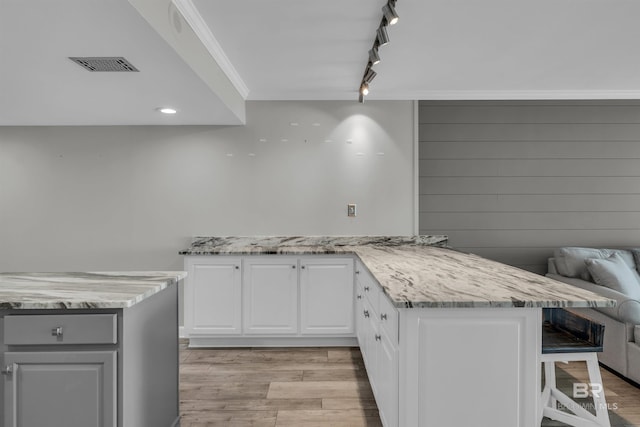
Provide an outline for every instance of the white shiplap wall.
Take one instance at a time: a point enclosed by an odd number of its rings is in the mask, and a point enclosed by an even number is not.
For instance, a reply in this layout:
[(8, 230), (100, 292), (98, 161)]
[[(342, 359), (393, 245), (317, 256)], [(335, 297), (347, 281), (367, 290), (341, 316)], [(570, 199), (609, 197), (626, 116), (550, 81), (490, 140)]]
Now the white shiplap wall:
[(419, 114), (419, 224), (421, 233), (448, 234), (452, 246), (539, 273), (546, 273), (546, 259), (556, 247), (569, 245), (608, 247), (640, 246), (640, 101), (420, 101)]

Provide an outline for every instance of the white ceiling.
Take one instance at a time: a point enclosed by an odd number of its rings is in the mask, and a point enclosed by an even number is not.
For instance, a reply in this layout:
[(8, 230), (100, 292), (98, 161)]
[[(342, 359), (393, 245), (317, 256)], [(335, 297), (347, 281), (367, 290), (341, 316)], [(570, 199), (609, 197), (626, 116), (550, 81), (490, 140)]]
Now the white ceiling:
[[(0, 125), (239, 124), (244, 122), (244, 100), (357, 100), (357, 92), (385, 0), (89, 0), (0, 0)], [(640, 99), (640, 57), (638, 53), (640, 2), (633, 0), (397, 0), (399, 23), (389, 28), (390, 44), (379, 49), (382, 62), (374, 67), (378, 75), (371, 85), (371, 99)], [(123, 56), (139, 69), (139, 73), (90, 73), (69, 60), (68, 56)], [(164, 117), (154, 109), (167, 105), (175, 106), (180, 113)]]

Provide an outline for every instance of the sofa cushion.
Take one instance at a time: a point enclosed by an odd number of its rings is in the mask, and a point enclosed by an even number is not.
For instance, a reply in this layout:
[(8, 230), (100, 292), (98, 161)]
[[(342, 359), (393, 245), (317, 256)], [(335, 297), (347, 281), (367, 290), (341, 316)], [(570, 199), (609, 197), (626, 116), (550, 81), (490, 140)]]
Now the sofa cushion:
[(563, 276), (568, 277), (578, 278), (589, 281), (594, 281), (585, 263), (585, 259), (600, 259), (607, 258), (616, 252), (621, 255), (627, 265), (635, 270), (636, 266), (633, 255), (630, 251), (617, 249), (602, 249), (579, 247), (563, 247), (554, 250), (554, 256), (558, 273)]
[(635, 300), (640, 300), (640, 277), (635, 269), (631, 269), (619, 253), (613, 253), (609, 258), (589, 258), (585, 260), (586, 267), (593, 278), (596, 284), (615, 290)]
[(634, 330), (635, 343), (638, 345), (640, 345), (640, 325), (635, 325)]

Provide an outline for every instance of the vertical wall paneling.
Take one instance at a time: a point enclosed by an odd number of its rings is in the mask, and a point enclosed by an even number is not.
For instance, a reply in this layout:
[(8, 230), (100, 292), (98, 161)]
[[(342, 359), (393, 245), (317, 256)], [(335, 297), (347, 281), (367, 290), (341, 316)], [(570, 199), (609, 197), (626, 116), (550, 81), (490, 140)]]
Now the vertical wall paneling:
[(539, 273), (546, 273), (546, 258), (559, 246), (627, 247), (640, 245), (640, 101), (421, 101), (419, 107), (419, 221), (421, 233), (449, 234), (452, 246)]

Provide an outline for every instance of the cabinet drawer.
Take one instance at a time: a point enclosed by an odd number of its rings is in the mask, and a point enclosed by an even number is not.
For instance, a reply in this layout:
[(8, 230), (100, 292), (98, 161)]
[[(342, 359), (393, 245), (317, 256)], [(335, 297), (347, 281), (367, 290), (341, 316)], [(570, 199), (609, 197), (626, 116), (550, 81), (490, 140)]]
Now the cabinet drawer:
[(360, 268), (357, 272), (357, 280), (359, 288), (361, 289), (364, 296), (370, 304), (373, 311), (378, 312), (379, 306), (380, 291), (379, 286), (373, 278), (366, 269)]
[(76, 344), (117, 344), (117, 319), (116, 314), (70, 314), (68, 315), (9, 315), (4, 317), (4, 344), (9, 345), (53, 345)]
[(396, 345), (398, 344), (398, 311), (386, 295), (380, 295), (380, 306), (379, 315), (380, 323), (392, 342)]

